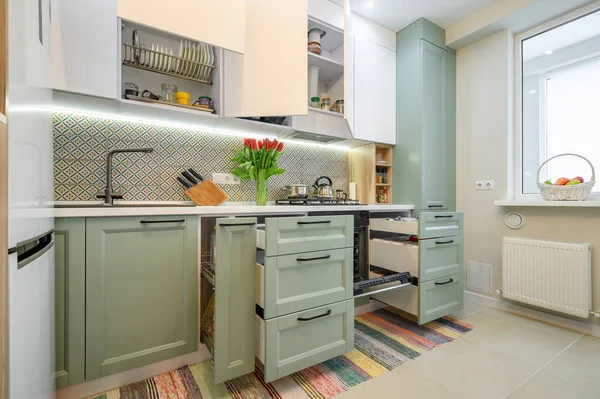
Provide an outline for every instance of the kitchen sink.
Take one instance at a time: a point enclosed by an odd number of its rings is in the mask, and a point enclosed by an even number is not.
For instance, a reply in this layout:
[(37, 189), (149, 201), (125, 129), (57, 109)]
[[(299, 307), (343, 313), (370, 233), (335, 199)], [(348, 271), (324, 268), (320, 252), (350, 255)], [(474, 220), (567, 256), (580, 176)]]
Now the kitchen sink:
[(69, 208), (110, 208), (149, 207), (194, 207), (197, 205), (194, 203), (177, 203), (173, 204), (165, 203), (143, 203), (116, 203), (110, 206), (103, 203), (89, 203), (87, 204), (83, 203), (67, 204), (69, 203), (55, 204), (54, 208), (60, 209)]

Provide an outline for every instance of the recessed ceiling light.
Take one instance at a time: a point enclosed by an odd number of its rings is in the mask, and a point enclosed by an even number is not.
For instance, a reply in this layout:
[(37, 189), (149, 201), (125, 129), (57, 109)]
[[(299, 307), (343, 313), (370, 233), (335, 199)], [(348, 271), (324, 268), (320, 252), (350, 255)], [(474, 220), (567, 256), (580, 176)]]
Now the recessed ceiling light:
[(365, 3), (365, 8), (370, 9), (374, 8), (375, 3), (373, 3), (375, 2), (370, 0)]
[(535, 90), (530, 90), (529, 93), (531, 94), (535, 94), (538, 92)]
[(550, 55), (553, 54), (553, 50), (549, 50), (551, 49), (547, 50), (544, 52), (546, 55)]

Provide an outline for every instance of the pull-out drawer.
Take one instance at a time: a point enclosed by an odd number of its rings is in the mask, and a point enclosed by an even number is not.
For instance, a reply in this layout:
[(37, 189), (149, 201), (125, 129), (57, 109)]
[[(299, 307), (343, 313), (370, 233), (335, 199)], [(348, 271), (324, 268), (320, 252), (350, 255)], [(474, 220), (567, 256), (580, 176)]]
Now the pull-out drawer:
[(406, 242), (401, 242), (379, 239), (372, 239), (370, 242), (370, 264), (376, 266), (396, 272), (404, 272), (408, 271), (412, 276), (419, 276), (419, 247), (416, 243)]
[(354, 221), (352, 215), (326, 216), (279, 218), (270, 218), (265, 220), (265, 253), (267, 257), (325, 250), (353, 247), (353, 239)]
[(418, 235), (420, 240), (439, 237), (458, 236), (463, 235), (463, 212), (421, 212), (419, 222), (410, 222), (381, 219), (370, 219), (370, 230), (410, 235)]
[(440, 278), (446, 276), (460, 273), (463, 262), (464, 250), (463, 236), (456, 237), (452, 237), (424, 240), (419, 240), (419, 281), (427, 281)]
[(354, 300), (347, 300), (333, 304), (268, 320), (257, 318), (256, 337), (262, 342), (256, 342), (257, 358), (263, 362), (265, 382), (270, 382), (348, 352), (354, 349)]
[(353, 248), (346, 248), (333, 250), (313, 252), (265, 258), (264, 279), (264, 319), (280, 316), (331, 303), (353, 298), (353, 277), (352, 273), (353, 253)]
[(463, 292), (462, 275), (460, 273), (433, 280), (423, 282), (419, 280), (419, 324), (423, 324), (456, 311), (462, 309), (463, 305)]

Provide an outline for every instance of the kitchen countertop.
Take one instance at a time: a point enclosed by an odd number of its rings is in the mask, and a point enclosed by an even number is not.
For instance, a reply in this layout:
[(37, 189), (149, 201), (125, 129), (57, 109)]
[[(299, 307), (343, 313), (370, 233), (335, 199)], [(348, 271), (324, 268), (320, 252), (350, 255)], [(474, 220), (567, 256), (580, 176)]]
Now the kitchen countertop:
[[(98, 217), (115, 216), (192, 215), (228, 216), (254, 214), (280, 214), (335, 211), (358, 211), (362, 210), (375, 211), (406, 211), (413, 210), (415, 206), (398, 204), (392, 205), (312, 205), (308, 206), (278, 205), (257, 206), (252, 203), (228, 203), (218, 206), (177, 206), (184, 203), (173, 203), (174, 206), (169, 206), (165, 203), (153, 203), (151, 207), (132, 206), (139, 203), (131, 202), (129, 208), (125, 202), (113, 207), (100, 207), (98, 202), (56, 202), (57, 205), (70, 205), (74, 207), (64, 207), (52, 209), (55, 218), (70, 217)], [(156, 206), (160, 204), (166, 206)]]

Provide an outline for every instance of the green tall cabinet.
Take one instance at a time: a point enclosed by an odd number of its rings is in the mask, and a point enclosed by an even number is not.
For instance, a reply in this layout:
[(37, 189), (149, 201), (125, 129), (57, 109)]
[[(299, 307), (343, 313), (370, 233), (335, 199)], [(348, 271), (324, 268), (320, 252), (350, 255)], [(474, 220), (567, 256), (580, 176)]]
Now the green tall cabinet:
[(453, 50), (445, 46), (445, 31), (427, 20), (420, 19), (397, 33), (397, 144), (394, 148), (393, 199), (394, 203), (414, 203), (417, 214), (422, 210), (455, 210), (456, 160), (455, 116), (456, 112), (456, 58)]

